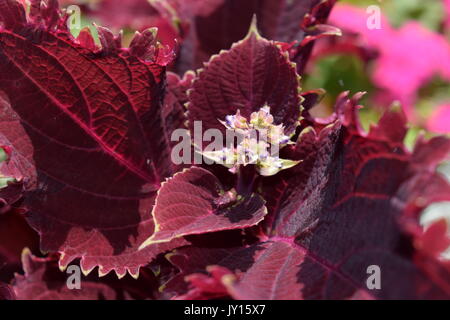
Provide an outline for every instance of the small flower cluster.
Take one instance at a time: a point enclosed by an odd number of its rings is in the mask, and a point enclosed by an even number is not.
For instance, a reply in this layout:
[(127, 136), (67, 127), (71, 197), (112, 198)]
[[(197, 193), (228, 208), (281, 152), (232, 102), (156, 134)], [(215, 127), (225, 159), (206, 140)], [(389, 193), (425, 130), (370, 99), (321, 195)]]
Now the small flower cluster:
[(227, 129), (235, 132), (239, 138), (237, 145), (226, 147), (221, 150), (203, 152), (204, 156), (218, 163), (230, 168), (230, 172), (236, 173), (240, 165), (246, 166), (250, 164), (254, 165), (259, 173), (264, 176), (272, 176), (284, 169), (291, 168), (300, 162), (298, 161), (288, 160), (279, 158), (279, 151), (281, 147), (291, 143), (289, 136), (284, 134), (284, 127), (282, 124), (278, 125), (273, 124), (274, 120), (270, 112), (270, 106), (265, 106), (258, 111), (251, 114), (249, 121), (240, 114), (240, 110), (234, 115), (228, 115), (224, 121), (220, 121)]

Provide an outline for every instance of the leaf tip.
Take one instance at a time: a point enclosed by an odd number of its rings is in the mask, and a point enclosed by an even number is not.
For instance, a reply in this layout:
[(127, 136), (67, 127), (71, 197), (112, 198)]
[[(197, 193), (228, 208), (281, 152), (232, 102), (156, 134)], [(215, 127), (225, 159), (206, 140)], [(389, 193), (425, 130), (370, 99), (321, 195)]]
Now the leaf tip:
[(81, 260), (80, 264), (81, 270), (84, 276), (88, 276), (92, 271), (95, 267), (95, 265), (93, 266), (87, 266), (85, 262), (85, 260)]
[[(101, 277), (99, 278), (106, 276), (109, 272), (111, 270), (105, 270), (104, 267), (100, 266), (99, 265), (98, 272), (98, 277)], [(117, 275), (117, 272), (116, 273)]]
[(23, 248), (23, 249), (21, 253), (21, 259), (22, 265), (26, 265), (26, 260), (32, 255), (31, 250), (27, 247)]
[(140, 272), (139, 268), (137, 268), (134, 270), (128, 269), (128, 272), (131, 276), (133, 278), (136, 280), (138, 280), (140, 273)]
[(258, 30), (257, 21), (257, 16), (255, 13), (252, 18), (252, 19), (249, 30), (246, 37), (245, 37), (246, 39), (252, 36), (253, 35), (255, 35), (256, 38), (262, 38)]

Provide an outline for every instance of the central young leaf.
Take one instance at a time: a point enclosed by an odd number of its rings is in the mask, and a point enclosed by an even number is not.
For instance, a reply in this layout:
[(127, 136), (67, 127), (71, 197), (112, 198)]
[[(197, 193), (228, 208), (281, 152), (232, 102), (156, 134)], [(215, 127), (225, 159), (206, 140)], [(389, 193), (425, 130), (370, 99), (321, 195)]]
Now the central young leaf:
[(265, 106), (269, 106), (274, 119), (274, 125), (284, 124), (286, 134), (292, 134), (299, 120), (301, 108), (301, 98), (299, 94), (299, 77), (296, 72), (295, 66), (274, 42), (261, 38), (256, 29), (255, 20), (246, 38), (236, 44), (228, 51), (224, 51), (211, 59), (200, 72), (189, 93), (188, 116), (190, 129), (193, 134), (194, 121), (202, 121), (204, 130), (212, 128), (224, 130), (220, 121), (224, 121), (227, 115), (234, 115), (239, 109), (241, 114), (249, 120), (251, 112), (256, 112)]

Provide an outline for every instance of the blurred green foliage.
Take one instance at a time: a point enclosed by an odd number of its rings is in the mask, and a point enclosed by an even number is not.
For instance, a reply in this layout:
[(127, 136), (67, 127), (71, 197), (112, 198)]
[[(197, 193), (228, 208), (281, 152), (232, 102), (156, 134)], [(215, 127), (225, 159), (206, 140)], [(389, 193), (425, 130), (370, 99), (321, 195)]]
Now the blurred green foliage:
[(445, 16), (445, 11), (441, 0), (388, 0), (384, 2), (384, 8), (391, 24), (395, 27), (399, 27), (409, 20), (415, 20), (431, 30), (438, 31)]
[(326, 88), (329, 97), (331, 101), (335, 101), (335, 98), (343, 91), (348, 90), (352, 93), (355, 93), (359, 91), (365, 91), (370, 92), (373, 88), (367, 72), (362, 61), (354, 56), (337, 54), (325, 57), (319, 60), (313, 67), (310, 74), (305, 75), (305, 78), (303, 86), (305, 90), (309, 90), (317, 88)]

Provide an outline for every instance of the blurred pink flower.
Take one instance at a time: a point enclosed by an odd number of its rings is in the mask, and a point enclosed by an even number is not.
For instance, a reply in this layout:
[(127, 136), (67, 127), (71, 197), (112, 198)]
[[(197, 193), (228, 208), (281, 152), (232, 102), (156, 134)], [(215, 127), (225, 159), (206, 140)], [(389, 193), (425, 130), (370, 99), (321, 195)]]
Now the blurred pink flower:
[(443, 36), (426, 29), (416, 22), (410, 22), (406, 24), (399, 30), (393, 29), (388, 23), (385, 17), (381, 17), (381, 29), (370, 30), (367, 26), (368, 13), (363, 9), (347, 5), (337, 4), (330, 17), (330, 22), (341, 28), (345, 32), (358, 33), (365, 45), (378, 51), (379, 55), (375, 63), (372, 80), (380, 89), (385, 89), (392, 98), (400, 101), (406, 113), (410, 118), (414, 118), (413, 106), (416, 100), (416, 92), (434, 76), (438, 75), (445, 80), (450, 80), (450, 45)]
[(450, 133), (450, 103), (448, 103), (438, 107), (437, 109), (430, 118), (427, 123), (427, 128), (431, 131), (437, 133)]
[(354, 6), (345, 4), (337, 3), (331, 12), (329, 19), (330, 24), (335, 25), (342, 29), (345, 32), (350, 32), (362, 35), (366, 45), (376, 47), (387, 37), (392, 33), (392, 29), (387, 20), (384, 16), (381, 16), (381, 21), (380, 29), (369, 29), (367, 26), (368, 15), (364, 9)]

